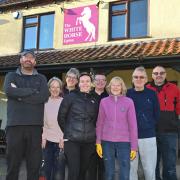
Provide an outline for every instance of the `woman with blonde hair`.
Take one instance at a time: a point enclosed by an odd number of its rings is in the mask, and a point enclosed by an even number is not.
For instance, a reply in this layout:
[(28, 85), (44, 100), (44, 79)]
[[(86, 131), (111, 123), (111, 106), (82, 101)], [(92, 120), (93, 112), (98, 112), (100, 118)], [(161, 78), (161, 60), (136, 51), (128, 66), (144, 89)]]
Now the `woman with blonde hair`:
[(119, 180), (129, 180), (130, 164), (130, 159), (134, 159), (136, 155), (137, 145), (137, 128), (135, 110), (133, 101), (129, 98), (125, 96), (127, 90), (124, 81), (119, 77), (113, 77), (107, 87), (107, 89), (110, 95), (107, 97), (102, 99), (100, 103), (99, 112), (96, 127), (96, 148), (98, 155), (102, 158), (103, 157), (105, 168), (105, 180), (113, 180), (115, 176), (115, 159), (116, 157), (120, 167), (119, 169), (120, 173)]

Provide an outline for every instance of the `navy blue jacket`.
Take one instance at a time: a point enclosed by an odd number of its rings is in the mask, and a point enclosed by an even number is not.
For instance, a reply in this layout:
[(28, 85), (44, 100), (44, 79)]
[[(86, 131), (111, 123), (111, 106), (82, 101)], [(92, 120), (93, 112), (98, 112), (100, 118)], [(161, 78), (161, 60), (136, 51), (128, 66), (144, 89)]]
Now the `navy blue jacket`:
[(155, 137), (156, 135), (155, 130), (156, 132), (156, 125), (159, 118), (160, 111), (159, 102), (157, 96), (155, 92), (151, 90), (146, 88), (142, 91), (135, 91), (135, 89), (134, 88), (127, 90), (127, 96), (133, 99), (135, 107), (137, 120), (138, 130), (138, 138), (146, 138)]

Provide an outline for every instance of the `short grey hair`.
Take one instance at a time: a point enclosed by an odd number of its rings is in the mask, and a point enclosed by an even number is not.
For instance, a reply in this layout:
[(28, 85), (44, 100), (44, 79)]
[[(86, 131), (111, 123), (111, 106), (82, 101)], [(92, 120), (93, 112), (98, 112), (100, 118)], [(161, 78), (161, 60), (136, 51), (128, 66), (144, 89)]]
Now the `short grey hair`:
[(61, 90), (62, 90), (63, 84), (62, 82), (59, 78), (54, 76), (54, 77), (51, 78), (48, 82), (48, 87), (49, 89), (51, 84), (54, 80), (58, 82)]
[(80, 76), (79, 70), (76, 68), (71, 68), (67, 71), (66, 76), (66, 77), (71, 74), (74, 74), (78, 80), (79, 78), (79, 74)]
[(135, 69), (132, 74), (132, 77), (136, 71), (137, 71), (141, 72), (145, 74), (146, 78), (148, 77), (147, 74), (146, 69), (142, 66), (140, 66), (136, 68)]

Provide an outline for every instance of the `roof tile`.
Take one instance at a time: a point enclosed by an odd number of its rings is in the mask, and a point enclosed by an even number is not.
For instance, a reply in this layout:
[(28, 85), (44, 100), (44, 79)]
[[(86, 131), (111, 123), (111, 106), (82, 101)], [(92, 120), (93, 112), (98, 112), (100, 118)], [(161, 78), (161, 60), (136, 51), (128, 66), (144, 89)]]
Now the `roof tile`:
[[(40, 65), (47, 64), (66, 64), (74, 62), (78, 63), (93, 62), (97, 61), (98, 62), (101, 60), (106, 61), (112, 59), (122, 60), (127, 60), (133, 58), (138, 58), (155, 57), (179, 55), (180, 57), (180, 39), (176, 38), (177, 39), (165, 39), (150, 41), (143, 41), (135, 43), (104, 46), (97, 46), (92, 48), (72, 49), (62, 50), (40, 51), (36, 53), (37, 55), (38, 64)], [(17, 66), (19, 63), (19, 57), (20, 53), (15, 55), (4, 56), (0, 56), (0, 66), (3, 67), (10, 67)]]

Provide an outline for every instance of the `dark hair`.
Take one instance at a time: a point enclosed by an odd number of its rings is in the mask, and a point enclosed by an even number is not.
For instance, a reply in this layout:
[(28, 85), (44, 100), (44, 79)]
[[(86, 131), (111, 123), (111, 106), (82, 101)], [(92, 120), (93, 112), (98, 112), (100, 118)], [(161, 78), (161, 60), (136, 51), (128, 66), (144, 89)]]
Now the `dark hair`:
[(103, 71), (96, 71), (94, 74), (94, 76), (98, 75), (102, 75), (106, 76), (105, 72)]
[(79, 75), (79, 80), (80, 78), (80, 77), (85, 76), (89, 76), (92, 82), (92, 75), (91, 77), (90, 73), (86, 72), (83, 72)]

